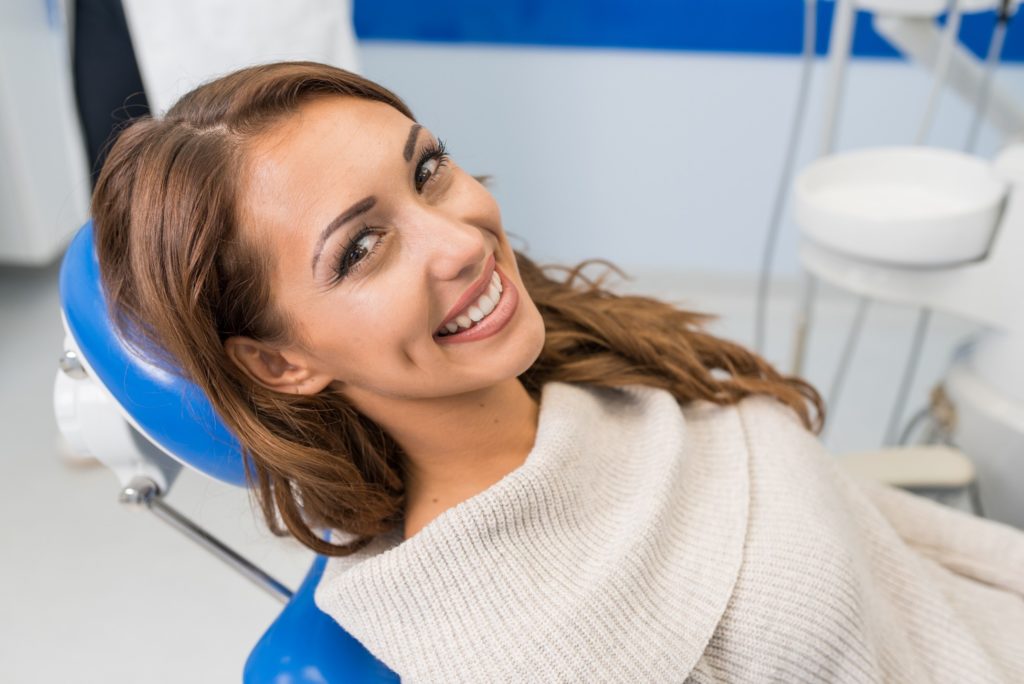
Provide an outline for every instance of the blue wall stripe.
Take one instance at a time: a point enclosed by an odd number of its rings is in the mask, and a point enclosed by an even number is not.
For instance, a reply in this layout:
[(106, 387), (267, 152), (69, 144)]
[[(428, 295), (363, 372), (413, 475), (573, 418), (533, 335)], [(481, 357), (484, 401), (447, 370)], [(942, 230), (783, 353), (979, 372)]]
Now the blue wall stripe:
[[(452, 43), (468, 43), (619, 48), (763, 54), (797, 54), (801, 51), (803, 0), (354, 0), (355, 29), (360, 39)], [(871, 16), (863, 12), (858, 15), (854, 45), (854, 55), (895, 58), (898, 54), (871, 27)], [(995, 20), (994, 11), (964, 16), (960, 37), (977, 55), (985, 54)], [(1024, 17), (1011, 21), (1003, 54), (1004, 60), (1024, 62)], [(834, 1), (819, 0), (817, 44), (819, 55), (826, 52)]]

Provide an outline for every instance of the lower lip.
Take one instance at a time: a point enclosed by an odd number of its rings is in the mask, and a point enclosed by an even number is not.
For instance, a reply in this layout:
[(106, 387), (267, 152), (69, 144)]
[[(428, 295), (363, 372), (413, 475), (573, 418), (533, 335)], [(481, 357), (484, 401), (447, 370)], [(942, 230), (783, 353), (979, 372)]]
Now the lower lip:
[(442, 336), (434, 335), (434, 340), (439, 344), (445, 345), (476, 341), (490, 337), (498, 333), (506, 326), (513, 316), (518, 306), (518, 294), (516, 289), (496, 267), (495, 271), (499, 277), (503, 288), (496, 308), (485, 318), (471, 327), (456, 333)]

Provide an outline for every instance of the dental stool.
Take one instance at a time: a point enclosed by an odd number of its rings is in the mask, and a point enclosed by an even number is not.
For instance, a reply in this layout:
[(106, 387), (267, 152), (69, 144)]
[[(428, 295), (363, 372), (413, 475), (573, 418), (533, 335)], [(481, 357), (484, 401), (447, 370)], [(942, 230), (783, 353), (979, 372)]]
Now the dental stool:
[(59, 428), (75, 452), (91, 455), (112, 469), (121, 482), (121, 501), (142, 505), (229, 564), (287, 605), (255, 646), (245, 665), (243, 678), (246, 684), (283, 684), (351, 682), (368, 683), (399, 682), (399, 678), (314, 604), (313, 595), (327, 558), (317, 557), (300, 587), (294, 593), (169, 506), (163, 499), (183, 465), (237, 486), (246, 486), (244, 463), (238, 443), (220, 421), (202, 392), (194, 385), (140, 358), (119, 338), (109, 316), (102, 290), (91, 222), (80, 229), (67, 250), (60, 272), (59, 288), (66, 339), (55, 387), (55, 409)]

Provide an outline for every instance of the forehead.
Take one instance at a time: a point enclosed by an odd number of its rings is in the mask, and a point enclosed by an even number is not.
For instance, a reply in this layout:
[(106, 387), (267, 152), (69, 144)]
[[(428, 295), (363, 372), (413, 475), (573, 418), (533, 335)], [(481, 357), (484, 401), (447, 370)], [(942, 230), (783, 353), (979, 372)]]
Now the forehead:
[(276, 233), (317, 222), (321, 226), (334, 217), (324, 214), (334, 212), (373, 192), (376, 185), (388, 176), (387, 169), (403, 162), (403, 149), (412, 121), (396, 109), (384, 103), (351, 97), (321, 97), (305, 104), (247, 145), (240, 194), (243, 222), (262, 232), (268, 229)]

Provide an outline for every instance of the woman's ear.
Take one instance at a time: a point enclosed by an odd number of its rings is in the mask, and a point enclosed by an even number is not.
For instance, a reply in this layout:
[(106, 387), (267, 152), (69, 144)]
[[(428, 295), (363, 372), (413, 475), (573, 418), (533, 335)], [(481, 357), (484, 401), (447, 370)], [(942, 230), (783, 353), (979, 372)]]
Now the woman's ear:
[(316, 371), (301, 354), (285, 352), (263, 342), (245, 336), (233, 336), (224, 341), (225, 352), (232, 361), (255, 382), (269, 389), (286, 394), (298, 394), (311, 395), (320, 392), (333, 380), (330, 376)]

